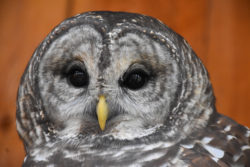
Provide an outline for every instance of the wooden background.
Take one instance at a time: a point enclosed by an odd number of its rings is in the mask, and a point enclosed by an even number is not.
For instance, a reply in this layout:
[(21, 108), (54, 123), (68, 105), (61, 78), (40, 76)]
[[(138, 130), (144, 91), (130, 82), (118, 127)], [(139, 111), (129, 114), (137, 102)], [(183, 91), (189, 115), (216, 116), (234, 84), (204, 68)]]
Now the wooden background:
[(50, 30), (64, 19), (79, 13), (92, 10), (106, 10), (125, 11), (141, 13), (158, 18), (184, 37), (191, 45), (195, 51), (202, 60), (210, 73), (211, 78), (217, 99), (217, 107), (218, 111), (233, 118), (240, 123), (250, 127), (250, 52), (250, 0), (135, 0), (30, 0), (0, 0), (0, 89), (0, 166), (20, 166), (24, 157), (24, 149), (22, 144), (17, 135), (15, 124), (15, 106), (16, 94), (20, 78), (28, 61), (36, 47), (50, 31)]

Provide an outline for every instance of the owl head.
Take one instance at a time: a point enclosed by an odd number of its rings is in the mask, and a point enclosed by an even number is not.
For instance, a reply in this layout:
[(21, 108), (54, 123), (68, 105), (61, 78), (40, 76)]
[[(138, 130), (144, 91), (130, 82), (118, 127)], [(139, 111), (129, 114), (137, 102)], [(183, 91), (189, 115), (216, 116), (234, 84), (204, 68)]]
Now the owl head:
[(27, 148), (47, 141), (59, 139), (71, 139), (86, 135), (93, 136), (111, 136), (118, 140), (128, 140), (145, 137), (156, 133), (158, 128), (163, 128), (169, 137), (177, 135), (187, 135), (190, 129), (206, 124), (210, 114), (214, 112), (214, 96), (207, 72), (201, 62), (184, 39), (158, 20), (151, 17), (138, 14), (121, 12), (89, 12), (75, 16), (64, 21), (52, 30), (35, 51), (22, 77), (18, 93), (17, 106), (17, 129)]

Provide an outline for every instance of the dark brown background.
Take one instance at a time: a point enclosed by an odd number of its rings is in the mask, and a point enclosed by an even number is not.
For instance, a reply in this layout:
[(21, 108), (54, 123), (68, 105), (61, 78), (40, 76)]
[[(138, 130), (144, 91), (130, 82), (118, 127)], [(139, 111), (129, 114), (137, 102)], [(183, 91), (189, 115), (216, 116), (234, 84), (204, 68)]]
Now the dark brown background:
[(64, 19), (79, 13), (92, 10), (106, 10), (125, 11), (141, 13), (155, 17), (163, 21), (170, 27), (183, 36), (191, 45), (195, 51), (202, 60), (210, 73), (211, 78), (217, 99), (217, 107), (218, 111), (233, 118), (243, 125), (250, 126), (250, 64), (250, 1), (246, 0), (139, 0), (39, 0), (0, 0), (0, 74), (1, 78), (0, 87), (0, 166), (20, 166), (24, 157), (24, 148), (16, 133), (15, 120), (15, 106), (16, 94), (20, 78), (28, 61), (36, 47), (50, 31), (51, 29)]

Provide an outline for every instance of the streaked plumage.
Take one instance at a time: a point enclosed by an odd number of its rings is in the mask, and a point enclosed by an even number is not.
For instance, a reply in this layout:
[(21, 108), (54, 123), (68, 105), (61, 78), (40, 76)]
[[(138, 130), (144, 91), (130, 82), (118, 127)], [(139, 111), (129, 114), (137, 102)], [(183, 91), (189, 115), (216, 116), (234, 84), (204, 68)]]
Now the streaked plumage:
[[(24, 166), (140, 166), (250, 166), (250, 133), (249, 129), (216, 112), (214, 95), (207, 71), (201, 62), (184, 39), (158, 20), (144, 15), (119, 12), (88, 12), (65, 20), (50, 33), (35, 51), (25, 71), (20, 84), (17, 102), (17, 130), (24, 143), (27, 155), (24, 161)], [(101, 126), (96, 108), (100, 98), (109, 112), (107, 117)], [(100, 129), (99, 124), (104, 130)]]

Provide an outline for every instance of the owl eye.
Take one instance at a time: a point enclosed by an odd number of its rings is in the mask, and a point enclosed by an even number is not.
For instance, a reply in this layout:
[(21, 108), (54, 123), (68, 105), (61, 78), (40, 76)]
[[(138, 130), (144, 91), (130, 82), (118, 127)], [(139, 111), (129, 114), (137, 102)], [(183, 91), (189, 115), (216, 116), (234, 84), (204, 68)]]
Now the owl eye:
[(87, 86), (89, 81), (89, 77), (86, 71), (87, 70), (84, 70), (81, 68), (77, 66), (75, 67), (73, 67), (69, 70), (68, 75), (68, 79), (71, 84), (76, 87), (80, 87)]
[(143, 87), (147, 82), (149, 78), (149, 75), (144, 71), (140, 69), (136, 69), (134, 70), (133, 70), (127, 73), (125, 73), (121, 82), (121, 85), (128, 88), (132, 90), (137, 90)]

